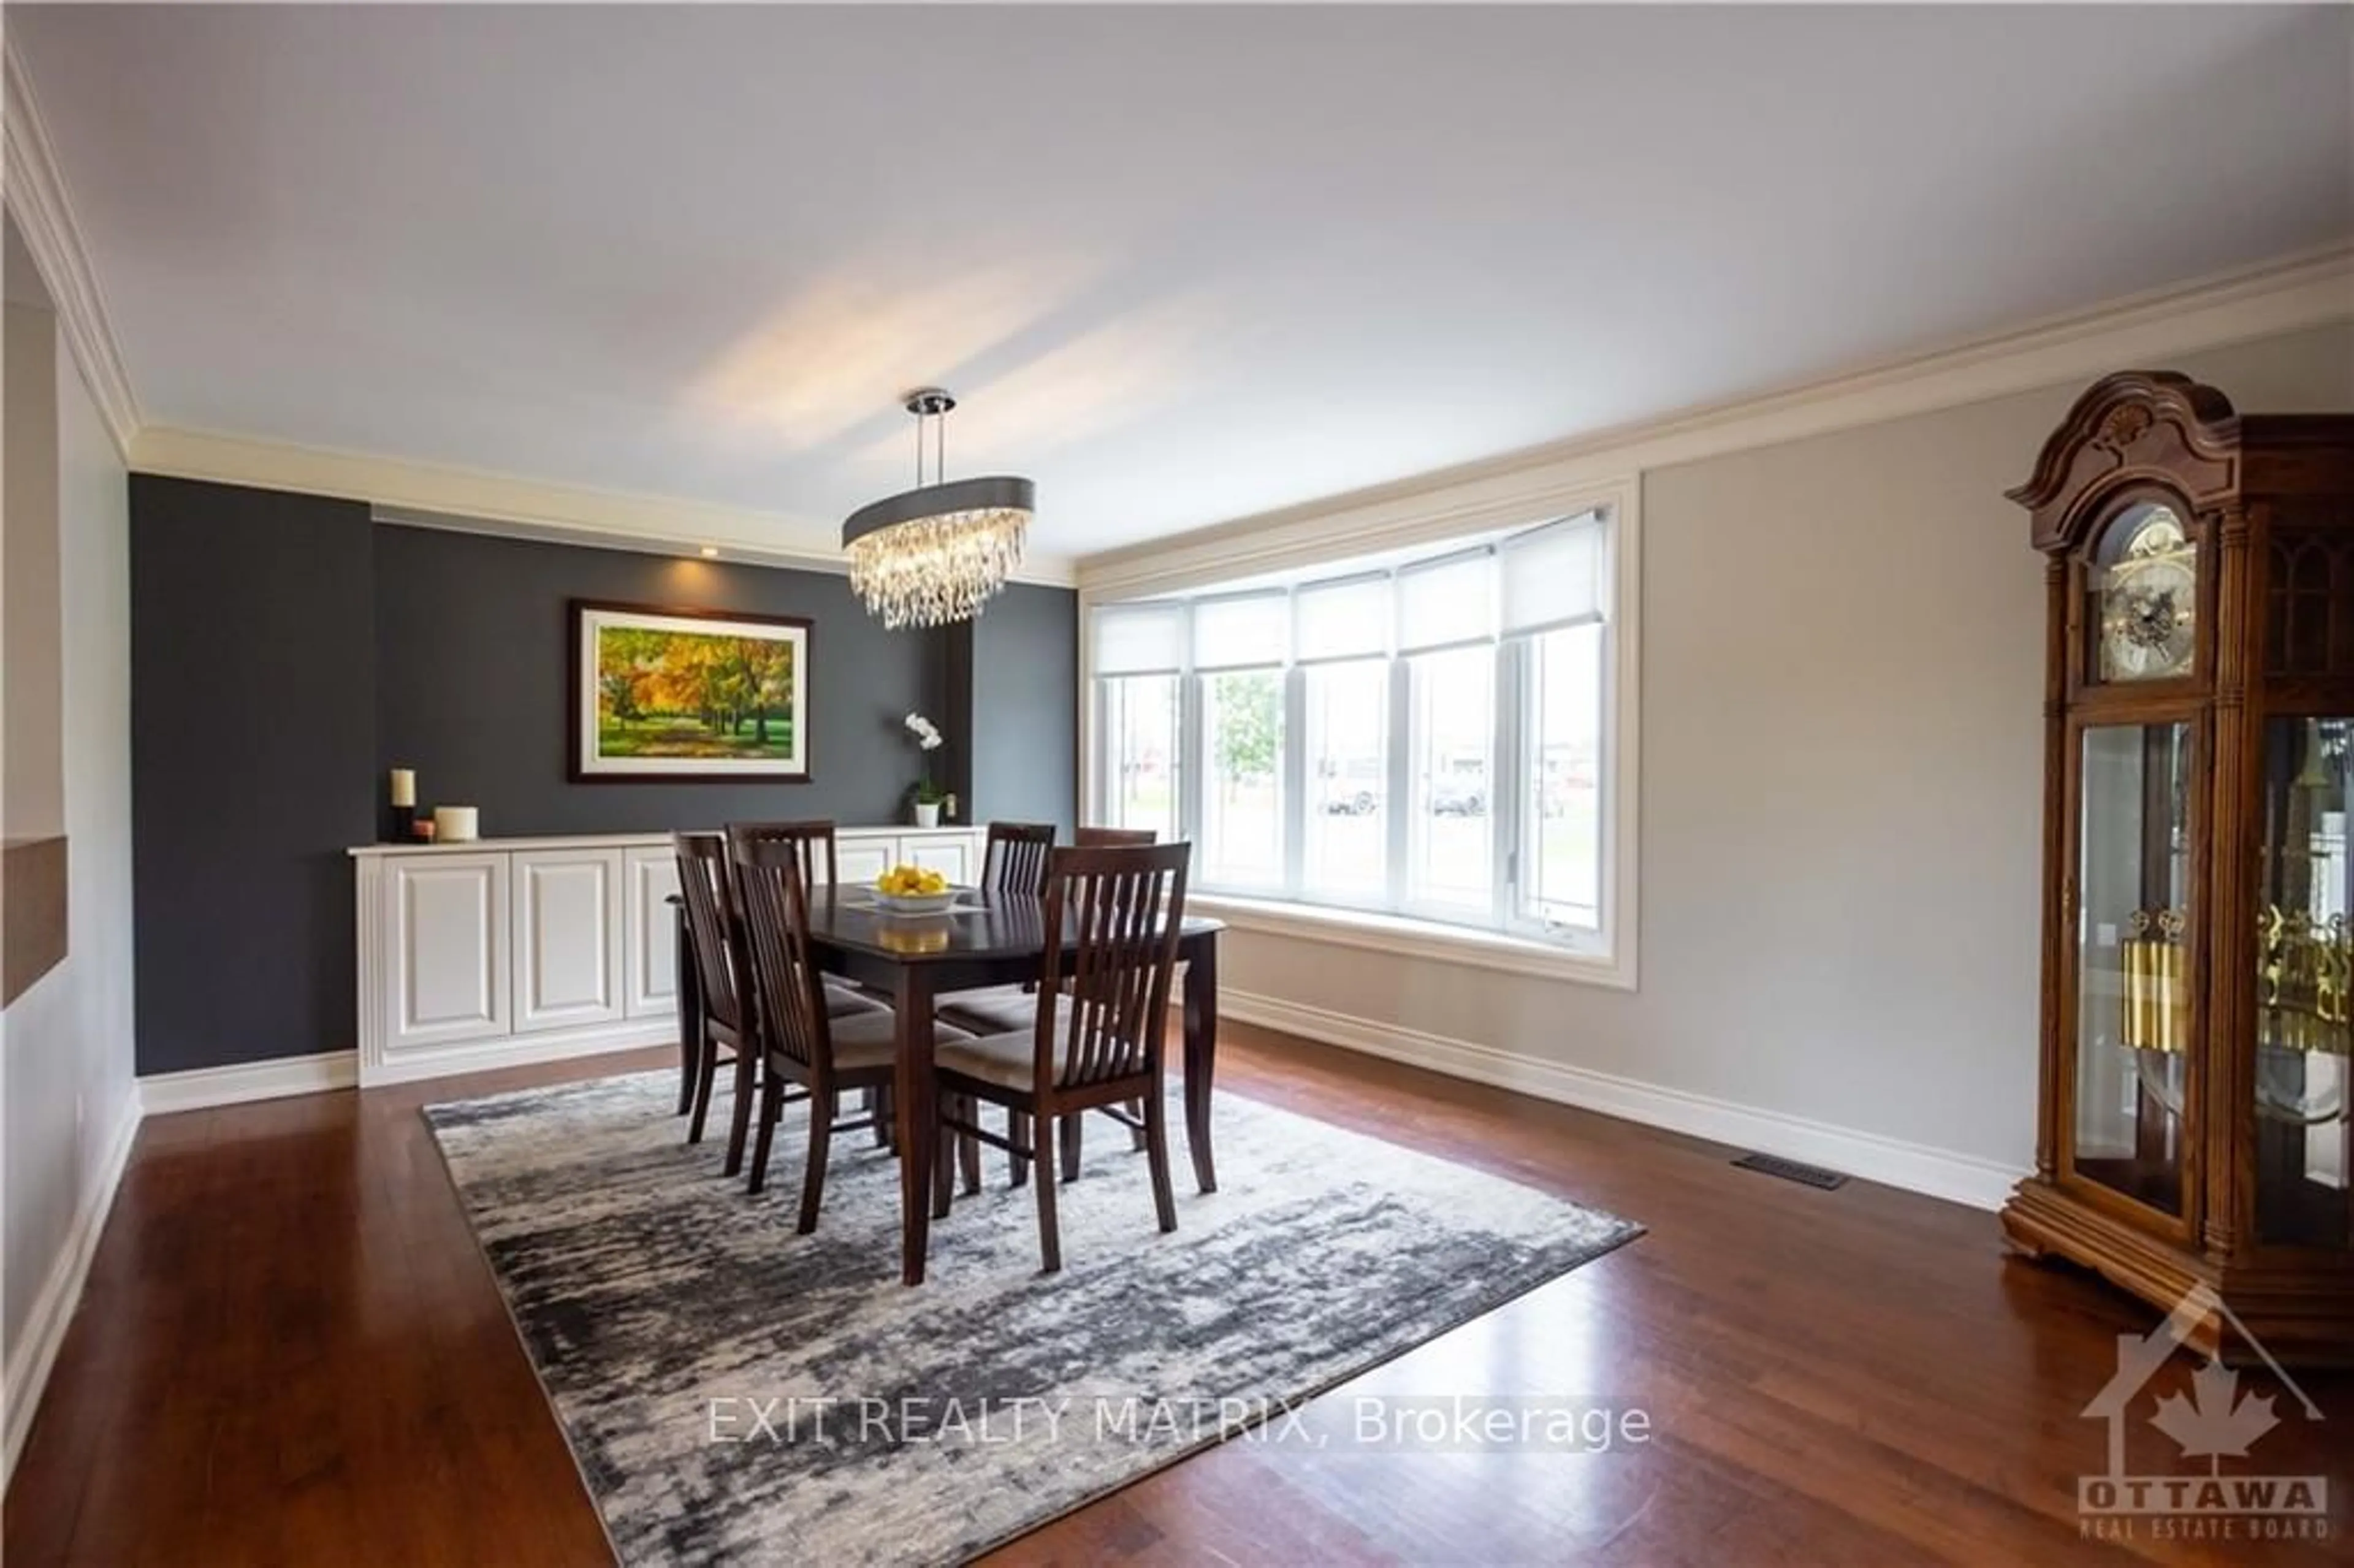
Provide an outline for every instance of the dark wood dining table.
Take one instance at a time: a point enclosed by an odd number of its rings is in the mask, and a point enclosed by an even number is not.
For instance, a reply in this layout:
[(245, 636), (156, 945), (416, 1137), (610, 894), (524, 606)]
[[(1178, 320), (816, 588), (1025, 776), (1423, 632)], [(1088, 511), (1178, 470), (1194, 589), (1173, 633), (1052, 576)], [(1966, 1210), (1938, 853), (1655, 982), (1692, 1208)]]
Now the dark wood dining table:
[[(902, 1196), (903, 1279), (910, 1286), (924, 1280), (937, 1144), (932, 1047), (936, 998), (950, 991), (1035, 980), (1043, 971), (1045, 945), (1044, 901), (1037, 896), (981, 890), (960, 891), (957, 913), (912, 918), (884, 913), (864, 887), (821, 888), (810, 908), (810, 941), (820, 967), (892, 998), (896, 1016), (896, 1065), (894, 1097)], [(1200, 1192), (1215, 1192), (1211, 1117), (1216, 1029), (1217, 939), (1223, 922), (1189, 916), (1180, 925), (1179, 953), (1185, 965), (1182, 991), (1182, 1084), (1188, 1143)], [(1035, 1180), (1053, 1180), (1053, 1160), (1041, 1160)]]

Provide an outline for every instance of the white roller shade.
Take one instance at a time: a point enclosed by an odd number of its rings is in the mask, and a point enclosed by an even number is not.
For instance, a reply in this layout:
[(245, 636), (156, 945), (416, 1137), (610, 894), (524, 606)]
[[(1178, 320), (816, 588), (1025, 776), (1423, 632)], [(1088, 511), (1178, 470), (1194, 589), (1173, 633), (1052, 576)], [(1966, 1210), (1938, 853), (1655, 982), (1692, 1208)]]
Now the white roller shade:
[(1604, 539), (1600, 514), (1592, 513), (1528, 531), (1505, 540), (1500, 548), (1503, 631), (1508, 635), (1528, 634), (1605, 620), (1608, 612), (1607, 590), (1604, 578)]
[(1149, 602), (1102, 607), (1096, 611), (1094, 672), (1097, 676), (1173, 673), (1183, 667), (1187, 613), (1182, 603)]
[(1193, 603), (1193, 642), (1194, 668), (1207, 670), (1281, 664), (1288, 656), (1290, 595), (1278, 591), (1200, 599)]
[(1391, 581), (1387, 576), (1379, 574), (1301, 586), (1294, 596), (1296, 654), (1303, 662), (1382, 656), (1388, 653), (1393, 616)]
[(1396, 575), (1399, 652), (1412, 652), (1487, 640), (1495, 636), (1495, 561), (1491, 551), (1483, 549), (1401, 568)]

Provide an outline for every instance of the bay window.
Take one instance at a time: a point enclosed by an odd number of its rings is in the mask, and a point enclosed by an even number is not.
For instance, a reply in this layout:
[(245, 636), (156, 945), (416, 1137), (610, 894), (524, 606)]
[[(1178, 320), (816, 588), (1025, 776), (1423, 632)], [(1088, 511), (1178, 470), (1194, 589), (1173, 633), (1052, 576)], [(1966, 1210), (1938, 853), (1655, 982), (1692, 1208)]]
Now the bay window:
[(1088, 804), (1094, 820), (1193, 840), (1195, 889), (1210, 902), (1329, 922), (1371, 917), (1373, 931), (1488, 932), (1475, 940), (1612, 958), (1616, 898), (1620, 651), (1613, 612), (1617, 550), (1609, 511), (1599, 509), (1484, 539), (1180, 597), (1095, 606), (1087, 630), (1093, 683)]

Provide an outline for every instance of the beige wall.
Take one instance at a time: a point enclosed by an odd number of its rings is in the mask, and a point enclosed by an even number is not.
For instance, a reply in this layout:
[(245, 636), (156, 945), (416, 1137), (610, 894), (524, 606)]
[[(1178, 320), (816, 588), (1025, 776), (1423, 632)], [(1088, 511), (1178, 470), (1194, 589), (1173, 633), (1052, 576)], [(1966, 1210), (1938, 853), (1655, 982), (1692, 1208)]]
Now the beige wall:
[(5, 353), (5, 475), (0, 475), (0, 550), (5, 550), (0, 575), (5, 602), (0, 605), (0, 715), (5, 715), (5, 746), (0, 747), (0, 836), (10, 840), (51, 837), (63, 832), (64, 802), (61, 755), (62, 691), (59, 674), (59, 641), (57, 410), (54, 392), (58, 355), (54, 315), (44, 308), (10, 302), (0, 327), (0, 353)]
[[(2022, 512), (2004, 500), (2081, 387), (2073, 385), (1654, 471), (1644, 476), (1640, 991), (1632, 995), (1252, 933), (1232, 935), (1221, 980), (1235, 990), (2024, 1169), (2032, 1163), (2038, 975), (2042, 577)], [(2343, 325), (2179, 358), (2169, 366), (2212, 382), (2250, 412), (2354, 408), (2354, 328)]]
[[(72, 1306), (77, 1270), (101, 1222), (114, 1164), (133, 1125), (128, 511), (125, 467), (69, 353), (52, 343), (51, 436), (57, 526), (50, 593), (55, 641), (47, 673), (56, 686), (63, 832), (69, 837), (69, 954), (0, 1013), (0, 1157), (5, 1159), (5, 1254), (0, 1255), (0, 1330), (5, 1328), (6, 1457), (13, 1462), (51, 1351)], [(20, 331), (54, 334), (55, 322), (43, 312), (28, 322), (10, 308), (6, 348), (13, 368)], [(22, 437), (15, 383), (4, 408), (7, 461), (13, 471)], [(12, 700), (17, 672), (7, 671)]]

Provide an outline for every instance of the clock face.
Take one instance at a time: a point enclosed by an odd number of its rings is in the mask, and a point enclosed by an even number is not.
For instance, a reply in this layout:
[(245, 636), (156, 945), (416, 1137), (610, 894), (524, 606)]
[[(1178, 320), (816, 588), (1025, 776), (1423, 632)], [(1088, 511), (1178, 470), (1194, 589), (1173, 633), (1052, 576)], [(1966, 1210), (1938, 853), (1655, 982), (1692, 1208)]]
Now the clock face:
[(2097, 571), (2094, 587), (2100, 674), (2105, 681), (2138, 681), (2183, 677), (2190, 673), (2196, 640), (2197, 554), (2174, 511), (2162, 505), (2147, 505), (2121, 518), (2112, 536), (2122, 536), (2122, 548)]

